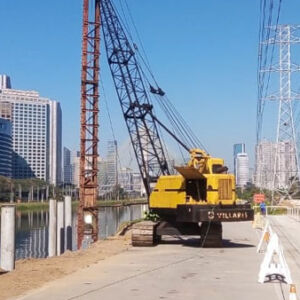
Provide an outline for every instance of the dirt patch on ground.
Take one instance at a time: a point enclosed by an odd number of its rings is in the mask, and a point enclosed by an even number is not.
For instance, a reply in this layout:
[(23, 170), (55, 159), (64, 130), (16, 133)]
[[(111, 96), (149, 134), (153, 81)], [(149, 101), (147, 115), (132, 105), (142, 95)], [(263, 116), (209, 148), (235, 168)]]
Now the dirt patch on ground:
[(96, 242), (89, 249), (72, 252), (68, 251), (61, 256), (43, 259), (34, 259), (18, 260), (16, 263), (16, 269), (13, 271), (5, 274), (0, 272), (0, 300), (7, 299), (24, 294), (30, 290), (35, 289), (52, 280), (57, 279), (81, 269), (88, 267), (90, 265), (127, 250), (130, 246), (130, 235), (129, 233), (124, 236), (120, 236), (112, 237), (106, 240)]

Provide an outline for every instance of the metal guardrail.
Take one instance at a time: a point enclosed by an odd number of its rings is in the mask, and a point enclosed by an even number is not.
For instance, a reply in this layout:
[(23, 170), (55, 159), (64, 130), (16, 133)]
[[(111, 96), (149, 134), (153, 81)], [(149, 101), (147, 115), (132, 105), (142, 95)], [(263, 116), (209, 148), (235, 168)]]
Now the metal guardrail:
[(289, 207), (288, 210), (288, 215), (293, 218), (297, 220), (300, 220), (300, 207)]
[[(274, 211), (279, 210), (285, 210), (285, 213), (282, 213), (288, 215), (289, 213), (289, 209), (290, 211), (291, 207), (285, 206), (266, 206), (266, 216), (268, 215), (272, 215)], [(254, 212), (256, 212), (260, 211), (260, 206), (256, 205), (257, 206), (253, 206)]]
[[(266, 216), (268, 215), (275, 214), (271, 212), (273, 211), (280, 210), (285, 210), (285, 212), (280, 214), (282, 214), (287, 215), (295, 219), (300, 221), (300, 205), (299, 207), (281, 206), (266, 206)], [(254, 212), (259, 212), (260, 210), (260, 206), (256, 205), (258, 206), (253, 206)], [(278, 212), (277, 214), (279, 215)]]

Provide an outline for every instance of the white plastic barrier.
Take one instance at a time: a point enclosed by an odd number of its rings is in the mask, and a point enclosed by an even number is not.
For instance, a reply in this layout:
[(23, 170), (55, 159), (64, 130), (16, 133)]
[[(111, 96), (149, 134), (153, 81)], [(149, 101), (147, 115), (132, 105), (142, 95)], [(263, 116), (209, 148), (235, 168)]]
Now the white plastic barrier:
[(258, 283), (264, 283), (267, 276), (271, 281), (273, 275), (278, 279), (280, 275), (284, 279), (287, 284), (292, 284), (291, 274), (283, 254), (283, 250), (279, 242), (277, 234), (273, 233), (271, 237), (263, 260), (261, 264), (258, 279)]
[(273, 234), (273, 231), (268, 220), (267, 220), (261, 236), (259, 243), (257, 247), (257, 253), (262, 252), (263, 250), (262, 248), (264, 243), (264, 241), (267, 245), (268, 243), (271, 238)]

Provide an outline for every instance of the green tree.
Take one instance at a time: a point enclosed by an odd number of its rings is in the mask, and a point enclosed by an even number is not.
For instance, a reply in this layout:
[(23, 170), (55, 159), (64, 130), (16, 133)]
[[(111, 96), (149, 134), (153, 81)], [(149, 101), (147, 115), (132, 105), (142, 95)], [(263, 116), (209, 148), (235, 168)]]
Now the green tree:
[(12, 183), (10, 179), (3, 176), (0, 176), (0, 202), (6, 202), (10, 200), (10, 196), (12, 185)]

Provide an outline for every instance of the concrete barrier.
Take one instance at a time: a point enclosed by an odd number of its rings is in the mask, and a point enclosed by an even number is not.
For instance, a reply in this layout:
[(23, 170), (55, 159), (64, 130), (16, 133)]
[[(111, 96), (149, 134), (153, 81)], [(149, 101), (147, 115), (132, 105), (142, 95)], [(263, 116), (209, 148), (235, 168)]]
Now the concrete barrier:
[(50, 199), (49, 202), (49, 227), (48, 246), (48, 256), (51, 257), (56, 256), (57, 250), (57, 205), (57, 201), (53, 199)]
[(0, 267), (5, 271), (10, 271), (14, 270), (15, 266), (15, 225), (16, 213), (16, 209), (15, 205), (12, 204), (8, 205), (3, 205), (1, 208), (1, 254), (0, 259), (1, 257), (1, 262)]

